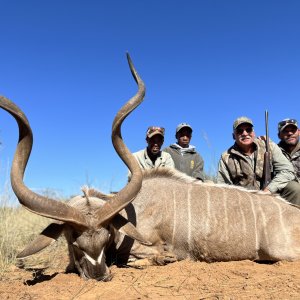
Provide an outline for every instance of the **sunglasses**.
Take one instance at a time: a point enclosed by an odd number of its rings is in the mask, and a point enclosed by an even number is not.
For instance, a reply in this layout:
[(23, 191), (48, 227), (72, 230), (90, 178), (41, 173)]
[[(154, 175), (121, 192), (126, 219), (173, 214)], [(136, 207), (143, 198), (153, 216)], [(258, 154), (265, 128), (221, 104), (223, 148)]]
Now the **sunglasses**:
[(280, 128), (286, 125), (287, 124), (292, 124), (297, 126), (297, 120), (293, 119), (286, 119), (288, 120), (284, 120), (278, 123), (278, 127)]
[(158, 132), (157, 131), (163, 134), (164, 134), (165, 130), (166, 129), (162, 127), (158, 127), (152, 126), (148, 128), (147, 133), (148, 134), (150, 134), (154, 132)]
[(280, 132), (284, 134), (293, 133), (293, 134), (298, 131), (298, 128), (296, 127), (292, 127), (288, 126), (286, 127), (282, 130)]
[(252, 127), (249, 127), (245, 128), (237, 128), (235, 131), (236, 133), (240, 135), (244, 133), (245, 130), (248, 134), (249, 134), (253, 132), (253, 128)]

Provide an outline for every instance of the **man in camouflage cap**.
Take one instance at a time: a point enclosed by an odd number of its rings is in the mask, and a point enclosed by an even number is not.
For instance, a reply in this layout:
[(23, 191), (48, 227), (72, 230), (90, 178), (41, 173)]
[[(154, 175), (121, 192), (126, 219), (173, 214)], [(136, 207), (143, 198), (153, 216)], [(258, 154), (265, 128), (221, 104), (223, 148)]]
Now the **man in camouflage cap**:
[(299, 140), (300, 132), (297, 120), (293, 119), (285, 119), (278, 123), (278, 136), (280, 140), (279, 144), (278, 144), (281, 149), (283, 153), (287, 158), (293, 165), (299, 183), (300, 180), (300, 138)]
[[(133, 153), (134, 157), (136, 158), (140, 165), (143, 170), (155, 168), (160, 167), (167, 167), (174, 168), (174, 163), (170, 155), (170, 154), (160, 151), (163, 144), (164, 140), (165, 129), (163, 127), (155, 126), (151, 126), (147, 128), (146, 137), (147, 147), (137, 152)], [(130, 173), (128, 176), (130, 177)]]
[[(263, 179), (263, 171), (264, 155), (266, 148), (264, 139), (256, 139), (252, 120), (247, 117), (240, 117), (235, 120), (233, 124), (233, 137), (235, 144), (222, 154), (219, 162), (217, 182), (222, 183), (241, 186), (250, 189), (258, 190), (262, 189)], [(272, 179), (268, 186), (264, 190), (265, 192), (278, 193), (288, 201), (296, 204), (300, 204), (300, 185), (295, 180), (295, 175), (293, 167), (286, 157), (282, 153), (280, 149), (274, 142), (270, 141), (270, 159)]]

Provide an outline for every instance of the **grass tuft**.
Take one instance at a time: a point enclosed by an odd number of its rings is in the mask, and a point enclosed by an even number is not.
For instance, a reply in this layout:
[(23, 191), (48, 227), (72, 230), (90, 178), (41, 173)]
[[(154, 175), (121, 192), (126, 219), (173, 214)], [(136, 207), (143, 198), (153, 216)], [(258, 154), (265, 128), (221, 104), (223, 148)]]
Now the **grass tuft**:
[[(51, 221), (51, 220), (32, 213), (21, 206), (16, 204), (18, 201), (13, 193), (9, 188), (5, 188), (0, 197), (0, 275), (0, 279), (14, 265), (25, 268), (46, 268), (52, 264), (53, 260), (57, 259), (57, 255), (61, 256), (62, 252), (56, 250), (60, 250), (62, 246), (65, 247), (65, 243), (64, 239), (60, 238), (57, 243), (50, 246), (39, 254), (34, 255), (28, 258), (21, 260), (16, 259), (17, 254), (23, 250), (27, 244), (33, 240)], [(68, 252), (65, 248), (64, 255)]]

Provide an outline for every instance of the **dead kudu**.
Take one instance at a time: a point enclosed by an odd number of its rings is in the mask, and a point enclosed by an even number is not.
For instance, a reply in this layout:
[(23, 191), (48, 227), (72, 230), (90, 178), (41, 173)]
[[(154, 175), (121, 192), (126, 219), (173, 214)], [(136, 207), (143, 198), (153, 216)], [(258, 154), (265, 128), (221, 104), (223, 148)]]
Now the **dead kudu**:
[(249, 259), (275, 261), (300, 259), (300, 210), (278, 197), (245, 190), (233, 187), (202, 183), (173, 170), (159, 169), (148, 171), (143, 174), (132, 155), (123, 143), (121, 135), (121, 124), (131, 111), (142, 102), (145, 92), (144, 85), (129, 59), (129, 64), (133, 75), (139, 86), (138, 92), (118, 113), (113, 123), (112, 140), (117, 152), (132, 173), (132, 180), (116, 195), (105, 195), (93, 189), (84, 189), (84, 196), (78, 196), (70, 200), (68, 204), (42, 197), (29, 190), (23, 183), (23, 176), (32, 145), (32, 133), (25, 115), (13, 104), (5, 98), (0, 98), (0, 106), (12, 114), (18, 122), (20, 137), (13, 163), (11, 175), (12, 186), (21, 204), (33, 212), (59, 221), (48, 226), (18, 257), (22, 258), (34, 254), (47, 246), (64, 232), (68, 242), (70, 255), (70, 266), (77, 270), (83, 278), (94, 278), (98, 280), (109, 280), (111, 276), (107, 264), (107, 260), (125, 263), (131, 259), (148, 258), (157, 263), (165, 263), (176, 260), (189, 259), (211, 262)]

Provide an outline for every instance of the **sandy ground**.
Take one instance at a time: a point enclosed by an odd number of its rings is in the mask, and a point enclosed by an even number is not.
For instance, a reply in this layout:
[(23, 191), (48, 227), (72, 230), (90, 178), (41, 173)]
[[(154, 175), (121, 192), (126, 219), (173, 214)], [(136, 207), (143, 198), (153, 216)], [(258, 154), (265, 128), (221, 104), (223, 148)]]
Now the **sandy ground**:
[(114, 276), (111, 282), (98, 282), (94, 280), (84, 281), (75, 274), (64, 274), (67, 259), (63, 254), (57, 261), (56, 265), (43, 269), (20, 269), (14, 266), (7, 272), (1, 276), (0, 285), (0, 299), (21, 299), (25, 300), (34, 299), (142, 299), (300, 299), (300, 262), (281, 262), (273, 264), (260, 264), (249, 261), (213, 263), (182, 261), (163, 266), (149, 266), (142, 269), (110, 267)]

